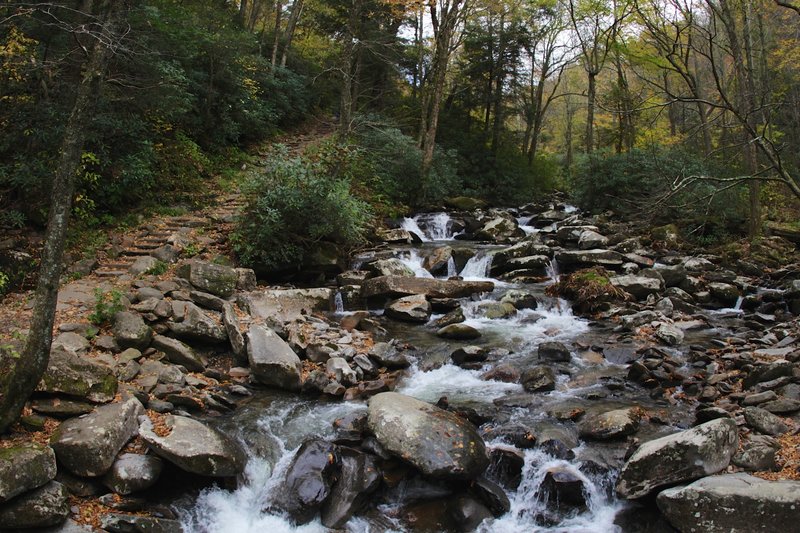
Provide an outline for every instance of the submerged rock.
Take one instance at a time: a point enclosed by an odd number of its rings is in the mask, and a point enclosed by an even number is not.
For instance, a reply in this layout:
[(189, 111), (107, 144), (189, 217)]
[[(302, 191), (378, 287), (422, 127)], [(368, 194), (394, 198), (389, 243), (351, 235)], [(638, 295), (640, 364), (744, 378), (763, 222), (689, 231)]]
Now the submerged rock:
[(686, 486), (663, 490), (656, 499), (659, 508), (673, 526), (682, 531), (700, 531), (711, 533), (748, 532), (787, 528), (792, 529), (797, 522), (800, 497), (800, 482), (787, 480), (777, 481), (767, 481), (747, 474), (737, 473), (706, 477)]
[(473, 327), (462, 323), (454, 323), (456, 324), (451, 324), (437, 330), (436, 334), (440, 337), (457, 340), (470, 340), (478, 338), (481, 336), (480, 331)]
[(638, 498), (648, 494), (657, 487), (695, 479), (718, 472), (727, 467), (738, 446), (738, 435), (736, 423), (731, 418), (722, 418), (707, 422), (694, 428), (647, 442), (640, 446), (626, 463), (620, 473), (616, 488), (617, 494), (626, 499)]
[(368, 411), (368, 425), (382, 446), (395, 455), (419, 469), (424, 474), (435, 478), (448, 479), (472, 479), (481, 474), (489, 464), (485, 446), (476, 429), (470, 423), (454, 414), (422, 401), (396, 393), (386, 392), (374, 396), (370, 401)]
[(235, 476), (243, 472), (246, 462), (246, 455), (240, 446), (227, 436), (197, 420), (177, 415), (165, 415), (165, 427), (156, 432), (152, 421), (146, 416), (140, 417), (139, 434), (151, 450), (157, 455), (188, 472), (209, 477), (226, 477)]

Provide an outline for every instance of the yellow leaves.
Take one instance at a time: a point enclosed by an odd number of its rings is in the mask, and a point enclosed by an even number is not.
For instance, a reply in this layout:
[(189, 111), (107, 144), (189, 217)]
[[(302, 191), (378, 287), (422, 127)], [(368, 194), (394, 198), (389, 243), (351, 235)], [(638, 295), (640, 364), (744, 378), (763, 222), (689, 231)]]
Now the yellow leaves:
[(8, 33), (4, 42), (0, 43), (0, 74), (13, 81), (20, 82), (25, 79), (25, 72), (22, 67), (29, 63), (35, 63), (35, 49), (36, 41), (26, 37), (16, 28), (12, 27)]

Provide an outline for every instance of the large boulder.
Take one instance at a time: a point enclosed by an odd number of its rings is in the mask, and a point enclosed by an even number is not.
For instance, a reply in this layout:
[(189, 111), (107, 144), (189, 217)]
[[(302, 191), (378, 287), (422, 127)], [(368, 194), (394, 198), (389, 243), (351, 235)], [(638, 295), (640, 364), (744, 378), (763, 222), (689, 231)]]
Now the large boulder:
[(347, 448), (340, 448), (341, 464), (341, 474), (332, 489), (329, 497), (323, 505), (321, 513), (322, 524), (328, 528), (337, 529), (343, 528), (347, 521), (367, 503), (369, 495), (378, 487), (382, 479), (376, 458), (371, 455)]
[(387, 303), (384, 312), (386, 316), (401, 321), (417, 323), (424, 323), (428, 321), (431, 315), (432, 311), (431, 305), (424, 295), (410, 295)]
[(361, 288), (361, 294), (362, 298), (385, 297), (398, 297), (421, 294), (429, 298), (460, 298), (483, 292), (491, 292), (494, 288), (494, 283), (486, 281), (441, 280), (437, 279), (395, 276), (379, 276), (365, 281)]
[(163, 352), (167, 357), (168, 360), (174, 364), (181, 365), (191, 372), (204, 372), (207, 362), (205, 358), (196, 353), (193, 349), (177, 339), (156, 335), (152, 341), (152, 347)]
[(64, 522), (69, 514), (68, 492), (62, 484), (53, 481), (40, 488), (17, 497), (10, 502), (0, 505), (0, 526), (3, 530), (43, 528), (60, 524)]
[(659, 508), (673, 526), (682, 531), (701, 531), (705, 533), (725, 533), (765, 531), (775, 528), (789, 531), (800, 517), (798, 506), (800, 499), (800, 482), (792, 480), (769, 481), (742, 473), (736, 473), (702, 478), (689, 485), (665, 490), (658, 495), (656, 501)]
[(448, 263), (449, 263), (453, 256), (453, 249), (449, 246), (443, 246), (435, 249), (426, 256), (423, 262), (423, 267), (433, 274), (447, 274)]
[(146, 489), (154, 485), (160, 476), (163, 464), (161, 459), (152, 455), (126, 453), (120, 455), (114, 462), (111, 468), (104, 476), (103, 483), (110, 489), (119, 495), (126, 495)]
[(341, 465), (338, 447), (331, 443), (321, 440), (309, 440), (302, 445), (294, 457), (287, 471), (277, 499), (277, 506), (287, 513), (299, 524), (304, 524), (311, 521), (330, 494), (334, 483), (339, 476)]
[(57, 348), (51, 351), (48, 367), (37, 387), (37, 391), (52, 393), (60, 393), (98, 403), (110, 402), (117, 392), (118, 381), (112, 370), (106, 366), (85, 358), (78, 357), (70, 354), (62, 349)]
[(394, 258), (376, 260), (364, 266), (365, 268), (375, 276), (395, 276), (414, 277), (414, 271), (399, 259)]
[(269, 328), (258, 325), (251, 325), (247, 335), (247, 352), (252, 374), (257, 381), (265, 385), (290, 390), (299, 390), (301, 385), (301, 362), (298, 356), (285, 341)]
[(146, 325), (142, 317), (136, 313), (125, 311), (121, 311), (116, 314), (114, 318), (113, 334), (116, 341), (120, 348), (124, 349), (129, 348), (135, 348), (140, 350), (144, 350), (149, 346), (153, 333), (152, 329)]
[(181, 312), (176, 314), (176, 321), (169, 323), (169, 329), (176, 337), (188, 341), (213, 344), (225, 342), (228, 340), (227, 332), (219, 319), (214, 319), (197, 305), (187, 302), (180, 302), (179, 305), (172, 305)]
[(567, 250), (556, 253), (556, 258), (560, 266), (564, 267), (565, 269), (572, 270), (585, 267), (600, 266), (613, 269), (622, 266), (626, 259), (620, 254), (611, 250), (599, 249), (592, 250)]
[(639, 426), (640, 416), (635, 408), (625, 408), (605, 412), (589, 417), (582, 421), (579, 427), (580, 437), (599, 440), (607, 440), (625, 437), (636, 432)]
[(436, 335), (443, 338), (457, 340), (471, 340), (479, 338), (483, 334), (477, 329), (464, 323), (454, 323), (443, 327), (437, 330)]
[(489, 463), (484, 442), (474, 427), (467, 421), (454, 414), (417, 399), (393, 392), (385, 392), (375, 396), (370, 400), (368, 410), (368, 426), (382, 446), (388, 451), (414, 466), (427, 476), (445, 479), (473, 479), (482, 473)]
[(137, 435), (138, 429), (138, 417), (144, 413), (144, 407), (135, 397), (127, 400), (98, 407), (95, 411), (82, 417), (70, 419), (62, 423), (51, 438), (51, 444), (60, 463), (73, 473), (79, 476), (90, 477), (101, 476), (111, 467), (117, 454), (130, 439)]
[(736, 423), (731, 418), (722, 418), (707, 422), (693, 428), (647, 442), (640, 446), (626, 463), (620, 473), (616, 488), (617, 494), (623, 498), (632, 499), (647, 495), (655, 488), (684, 481), (688, 481), (719, 472), (729, 464), (738, 447), (738, 435)]
[(236, 442), (220, 432), (195, 419), (174, 415), (165, 415), (163, 428), (156, 429), (148, 416), (140, 417), (139, 435), (154, 453), (185, 471), (203, 476), (216, 477), (231, 477), (242, 473), (246, 464), (246, 456), (243, 450)]
[(525, 236), (525, 232), (520, 229), (516, 221), (511, 218), (498, 216), (486, 222), (474, 235), (475, 239), (496, 242), (510, 242), (516, 240)]
[(596, 231), (590, 229), (586, 229), (580, 233), (578, 241), (578, 247), (581, 249), (594, 249), (603, 248), (608, 245), (609, 239)]
[(205, 292), (225, 298), (233, 294), (236, 289), (237, 283), (239, 279), (239, 274), (235, 269), (227, 266), (211, 263), (199, 261), (190, 261), (179, 269), (178, 274), (189, 281), (193, 286)]
[(657, 293), (664, 289), (664, 282), (654, 277), (650, 277), (631, 275), (610, 277), (611, 284), (629, 293), (640, 300), (646, 298), (648, 295)]
[(56, 473), (56, 459), (52, 448), (34, 443), (25, 443), (0, 450), (0, 502), (6, 501), (18, 495), (44, 485), (53, 479)]
[(279, 289), (245, 293), (238, 295), (237, 301), (240, 307), (255, 318), (288, 321), (294, 320), (304, 314), (310, 314), (316, 311), (333, 311), (335, 293), (332, 289), (324, 288), (312, 288), (308, 289)]

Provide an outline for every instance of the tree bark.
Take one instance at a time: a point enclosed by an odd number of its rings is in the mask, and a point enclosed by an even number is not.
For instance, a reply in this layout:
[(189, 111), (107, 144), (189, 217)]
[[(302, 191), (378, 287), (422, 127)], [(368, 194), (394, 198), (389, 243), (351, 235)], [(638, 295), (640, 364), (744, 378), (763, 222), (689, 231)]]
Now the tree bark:
[(285, 35), (285, 41), (281, 57), (281, 67), (285, 67), (286, 65), (288, 54), (296, 27), (302, 13), (304, 6), (304, 0), (295, 0), (288, 20)]
[(594, 149), (594, 114), (596, 98), (596, 73), (593, 71), (588, 71), (587, 110), (587, 118), (585, 138), (585, 153), (591, 153)]
[[(38, 384), (48, 365), (63, 256), (75, 184), (75, 178), (93, 109), (112, 51), (103, 41), (97, 39), (91, 47), (77, 89), (74, 103), (62, 138), (57, 167), (54, 177), (46, 236), (42, 251), (40, 268), (29, 334), (21, 355), (0, 384), (0, 433), (5, 432), (18, 418), (27, 400)], [(126, 12), (136, 2), (108, 1), (104, 24), (104, 30), (114, 41)]]

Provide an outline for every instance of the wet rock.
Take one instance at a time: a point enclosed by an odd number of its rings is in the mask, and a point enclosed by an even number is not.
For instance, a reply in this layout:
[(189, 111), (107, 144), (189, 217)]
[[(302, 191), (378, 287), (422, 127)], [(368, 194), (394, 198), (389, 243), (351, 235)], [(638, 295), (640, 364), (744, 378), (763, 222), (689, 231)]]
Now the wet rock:
[[(341, 470), (341, 458), (337, 446), (321, 440), (311, 440), (303, 443), (290, 464), (280, 490), (277, 505), (286, 512), (299, 524), (310, 522), (331, 493), (333, 485)], [(332, 513), (331, 518), (340, 518)]]
[(474, 531), (484, 520), (493, 518), (491, 510), (486, 507), (482, 502), (467, 493), (453, 497), (448, 503), (448, 510), (451, 517), (455, 524), (457, 530), (463, 532), (469, 532)]
[(494, 288), (494, 283), (487, 281), (475, 281), (443, 280), (428, 278), (423, 278), (396, 276), (382, 276), (366, 280), (360, 289), (362, 298), (383, 297), (393, 297), (420, 294), (430, 298), (460, 298), (469, 296), (476, 293), (491, 292)]
[(511, 303), (501, 302), (484, 302), (478, 306), (478, 310), (485, 318), (492, 319), (503, 319), (511, 317), (517, 314), (517, 310)]
[(800, 481), (768, 481), (746, 474), (738, 473), (703, 478), (687, 486), (668, 489), (661, 492), (656, 499), (659, 508), (673, 526), (682, 531), (701, 531), (711, 533), (759, 531), (772, 527), (796, 523), (798, 515), (797, 504), (800, 499)]
[(239, 279), (239, 275), (236, 270), (230, 267), (196, 260), (192, 260), (179, 268), (178, 275), (188, 280), (196, 288), (208, 293), (225, 298), (232, 295), (236, 289), (237, 284)]
[(539, 345), (537, 351), (537, 356), (540, 361), (557, 362), (569, 362), (571, 358), (570, 350), (563, 343), (557, 342), (544, 342)]
[(511, 242), (517, 239), (524, 237), (525, 233), (518, 226), (514, 219), (498, 216), (488, 221), (476, 232), (474, 236), (476, 240), (484, 240), (501, 243), (506, 242)]
[(520, 485), (522, 478), (522, 472), (524, 465), (524, 456), (518, 450), (496, 447), (490, 450), (489, 455), (490, 462), (485, 473), (485, 477), (512, 491), (516, 490)]
[(387, 317), (402, 321), (417, 323), (426, 323), (432, 314), (431, 306), (424, 295), (411, 295), (393, 301), (387, 304), (384, 311)]
[(183, 528), (181, 524), (178, 520), (145, 516), (126, 514), (108, 513), (101, 516), (100, 523), (100, 527), (104, 530), (113, 533), (183, 533)]
[(68, 494), (64, 486), (57, 482), (53, 481), (39, 488), (21, 495), (6, 503), (0, 505), (0, 522), (2, 529), (22, 529), (41, 528), (58, 525), (64, 522), (69, 514)]
[(587, 504), (584, 494), (584, 483), (581, 477), (576, 474), (566, 467), (553, 467), (548, 470), (540, 486), (540, 491), (548, 496), (550, 500), (555, 500), (557, 504), (561, 504), (574, 507), (583, 507)]
[(725, 283), (708, 283), (707, 287), (710, 292), (713, 299), (728, 307), (733, 307), (737, 301), (740, 295), (739, 290), (733, 285)]
[(536, 309), (538, 306), (538, 302), (534, 294), (521, 290), (512, 289), (506, 292), (503, 296), (500, 301), (504, 303), (508, 303), (514, 306), (517, 310), (530, 309)]
[(446, 314), (432, 323), (433, 326), (440, 329), (447, 326), (464, 322), (466, 319), (464, 315), (463, 309), (460, 307)]
[(477, 363), (481, 363), (487, 359), (488, 353), (484, 348), (477, 346), (465, 346), (455, 350), (451, 355), (451, 358), (454, 364), (458, 366), (462, 366), (466, 364)]
[(221, 320), (215, 320), (195, 304), (186, 302), (182, 302), (180, 313), (175, 312), (177, 322), (169, 322), (169, 330), (177, 337), (183, 340), (214, 344), (219, 343), (226, 342), (228, 339), (224, 326), (220, 324)]
[(434, 275), (441, 274), (447, 274), (448, 263), (452, 258), (453, 251), (451, 247), (447, 246), (442, 246), (434, 250), (426, 256), (423, 262), (423, 267)]
[(154, 485), (159, 478), (162, 468), (162, 461), (157, 457), (150, 455), (145, 455), (127, 453), (119, 455), (103, 478), (103, 483), (111, 490), (120, 495), (126, 495), (146, 489)]
[(152, 347), (165, 353), (169, 361), (175, 364), (183, 366), (191, 372), (204, 372), (207, 362), (190, 347), (178, 340), (156, 334), (152, 341)]
[(527, 275), (543, 277), (547, 276), (547, 271), (551, 264), (551, 260), (549, 256), (545, 255), (532, 255), (521, 257), (508, 259), (507, 261), (497, 268), (492, 270), (492, 272), (503, 273), (512, 273), (522, 271), (529, 274)]
[(767, 435), (778, 436), (788, 432), (790, 428), (781, 418), (759, 407), (745, 407), (744, 412), (745, 421), (748, 425), (759, 432)]
[(556, 380), (554, 371), (549, 366), (535, 366), (524, 371), (521, 376), (520, 381), (524, 389), (529, 392), (543, 392), (555, 390), (555, 384)]
[(436, 333), (438, 337), (457, 340), (470, 340), (479, 338), (482, 334), (474, 327), (461, 323), (452, 324), (439, 329)]
[(580, 437), (599, 440), (605, 440), (621, 438), (635, 433), (639, 426), (640, 416), (636, 408), (626, 408), (606, 412), (586, 418), (579, 426)]
[(470, 487), (471, 491), (483, 504), (487, 506), (496, 518), (510, 511), (511, 505), (507, 495), (501, 486), (487, 478), (482, 476), (474, 481)]
[(16, 496), (46, 484), (56, 476), (56, 464), (55, 455), (52, 448), (34, 443), (25, 443), (0, 450), (0, 502), (7, 501)]
[(736, 424), (732, 419), (722, 418), (705, 423), (689, 430), (683, 431), (647, 442), (640, 446), (623, 467), (616, 486), (617, 495), (627, 499), (639, 498), (648, 494), (657, 487), (695, 479), (718, 472), (728, 465), (738, 446), (738, 436)]
[(368, 355), (372, 360), (376, 361), (379, 366), (391, 369), (400, 369), (409, 367), (412, 363), (405, 353), (392, 344), (384, 342), (380, 342), (375, 344), (370, 350)]
[(656, 331), (655, 336), (664, 343), (670, 346), (677, 346), (683, 343), (685, 336), (684, 332), (679, 328), (678, 328), (673, 325), (664, 323), (660, 325)]
[(780, 445), (777, 440), (771, 437), (762, 435), (751, 435), (747, 442), (743, 444), (732, 460), (735, 465), (750, 471), (767, 471), (778, 470), (776, 459), (776, 452), (780, 449)]
[(658, 312), (667, 317), (672, 317), (675, 310), (675, 306), (670, 298), (661, 298), (656, 304), (654, 310)]
[(79, 476), (93, 477), (102, 475), (110, 468), (117, 454), (127, 442), (137, 434), (138, 426), (137, 417), (144, 413), (143, 405), (134, 397), (127, 400), (98, 407), (93, 413), (65, 421), (60, 425), (51, 438), (51, 445), (60, 463), (73, 473)]
[(637, 346), (614, 346), (612, 347), (607, 347), (603, 348), (603, 357), (608, 361), (615, 364), (629, 364), (642, 357), (637, 352)]
[(415, 466), (425, 475), (442, 479), (472, 479), (481, 474), (488, 464), (485, 445), (474, 427), (462, 418), (422, 401), (396, 393), (387, 392), (376, 395), (370, 401), (368, 411), (368, 425), (380, 443), (390, 452)]
[(247, 345), (248, 357), (253, 377), (261, 384), (291, 390), (299, 390), (301, 382), (301, 363), (299, 358), (284, 340), (279, 337), (275, 332), (268, 328), (257, 325), (251, 325), (247, 335), (248, 340)]
[(517, 383), (520, 381), (521, 373), (516, 367), (509, 364), (500, 364), (490, 369), (481, 375), (481, 379), (499, 381), (509, 383)]
[(136, 313), (121, 311), (115, 315), (113, 329), (114, 337), (117, 343), (122, 349), (129, 348), (135, 348), (141, 350), (146, 349), (149, 345), (152, 338), (153, 332), (151, 328), (145, 324), (141, 316)]
[(330, 496), (323, 505), (321, 513), (321, 521), (324, 526), (335, 529), (344, 527), (345, 523), (368, 502), (369, 495), (377, 489), (380, 484), (382, 477), (375, 457), (347, 448), (340, 448), (341, 472), (338, 480), (332, 488)]
[(627, 292), (640, 300), (646, 298), (648, 295), (657, 293), (664, 289), (664, 284), (661, 280), (651, 277), (630, 275), (610, 277), (611, 284)]
[(140, 417), (139, 435), (155, 454), (188, 472), (208, 477), (226, 477), (235, 476), (243, 472), (247, 460), (244, 452), (238, 444), (227, 436), (199, 421), (182, 416), (166, 415), (164, 419), (166, 436), (162, 430), (156, 433), (152, 421), (146, 416)]

